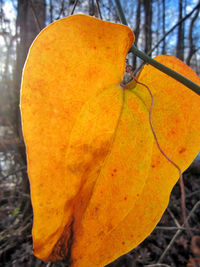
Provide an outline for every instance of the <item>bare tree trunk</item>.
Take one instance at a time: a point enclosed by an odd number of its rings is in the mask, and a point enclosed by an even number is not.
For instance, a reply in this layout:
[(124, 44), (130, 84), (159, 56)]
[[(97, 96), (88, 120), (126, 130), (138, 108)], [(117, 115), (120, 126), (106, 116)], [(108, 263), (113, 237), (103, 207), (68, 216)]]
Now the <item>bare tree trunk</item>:
[(53, 7), (52, 0), (50, 0), (49, 7), (50, 21), (52, 24), (53, 20)]
[[(188, 37), (189, 45), (189, 50), (188, 55), (186, 60), (186, 64), (189, 65), (190, 65), (191, 60), (193, 55), (195, 54), (196, 50), (195, 45), (193, 41), (193, 33), (195, 21), (197, 20), (200, 10), (200, 8), (197, 9), (195, 14), (191, 20), (190, 24)], [(199, 2), (200, 4), (200, 1)]]
[[(15, 73), (14, 86), (15, 93), (14, 94), (14, 105), (15, 109), (14, 112), (13, 125), (15, 126), (15, 130), (18, 138), (23, 144), (23, 138), (21, 128), (21, 120), (19, 106), (20, 92), (20, 88), (22, 71), (27, 54), (30, 46), (32, 42), (36, 36), (39, 32), (38, 27), (45, 27), (45, 0), (18, 0), (17, 21), (17, 29), (19, 36), (19, 41), (17, 45), (17, 56)], [(19, 145), (18, 150), (21, 157), (22, 164), (26, 166), (26, 157), (25, 146)], [(30, 202), (27, 202), (27, 199), (22, 200), (21, 210), (23, 210), (24, 217), (30, 210)], [(24, 173), (23, 180), (24, 192), (27, 193), (29, 192), (29, 184), (28, 179), (26, 173)]]
[(199, 61), (197, 57), (197, 53), (195, 53), (194, 56), (194, 63), (193, 68), (194, 68), (196, 73), (198, 74), (196, 75), (200, 75), (200, 65)]
[[(156, 29), (157, 27), (156, 32), (156, 43), (158, 43), (160, 35), (161, 18), (160, 14), (161, 14), (160, 0), (159, 2), (159, 0), (155, 1), (157, 2), (157, 15), (156, 13), (157, 17), (157, 22)], [(159, 55), (160, 54), (159, 50), (160, 52), (159, 45), (156, 50), (156, 55)]]
[[(18, 0), (17, 21), (17, 29), (19, 36), (19, 41), (17, 45), (17, 56), (15, 74), (14, 80), (15, 84), (14, 83), (15, 95), (14, 93), (16, 111), (15, 114), (14, 123), (16, 131), (20, 139), (22, 140), (21, 124), (20, 117), (19, 104), (20, 88), (22, 71), (28, 51), (31, 44), (36, 36), (39, 32), (38, 26), (42, 28), (45, 26), (45, 0)], [(25, 150), (22, 154), (25, 160)], [(38, 22), (41, 25), (38, 25), (36, 19), (36, 15)]]
[[(176, 51), (176, 55), (179, 59), (184, 60), (184, 24), (183, 22), (181, 23), (180, 24), (178, 28), (177, 44)], [(179, 0), (179, 19), (180, 21), (183, 17), (183, 0)]]
[[(165, 6), (165, 0), (162, 0), (162, 33), (164, 37), (166, 32), (165, 29), (165, 15), (166, 11)], [(162, 46), (162, 54), (166, 54), (166, 43), (164, 38)]]
[(89, 0), (89, 14), (90, 16), (94, 16), (97, 17), (98, 15), (97, 8), (95, 3), (94, 0)]
[[(137, 45), (138, 41), (140, 32), (141, 14), (141, 0), (138, 0), (137, 3), (137, 7), (136, 22), (136, 26), (134, 31), (135, 37), (135, 42), (134, 42), (137, 47)], [(137, 62), (137, 58), (135, 55), (133, 58), (133, 67), (135, 70)]]
[(151, 50), (152, 44), (152, 0), (143, 0), (144, 9), (145, 15), (145, 23), (144, 27), (145, 31), (145, 53), (147, 53)]

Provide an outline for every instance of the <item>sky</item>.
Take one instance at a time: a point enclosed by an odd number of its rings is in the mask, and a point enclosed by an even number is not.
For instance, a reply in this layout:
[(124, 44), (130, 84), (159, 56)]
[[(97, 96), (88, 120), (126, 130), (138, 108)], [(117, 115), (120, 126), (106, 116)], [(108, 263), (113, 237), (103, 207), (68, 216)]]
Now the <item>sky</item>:
[(16, 11), (14, 6), (13, 5), (13, 1), (15, 6), (17, 6), (17, 1), (5, 0), (7, 1), (4, 1), (3, 9), (6, 16), (8, 18), (13, 21), (15, 20), (16, 16)]
[[(178, 20), (177, 15), (178, 4), (179, 0), (166, 0), (166, 9), (167, 13), (166, 18), (166, 30), (170, 29), (177, 21)], [(17, 0), (4, 0), (3, 3), (3, 8), (5, 15), (7, 19), (11, 20), (11, 29), (12, 35), (14, 35), (16, 30), (15, 27), (16, 14), (17, 4)], [(121, 0), (121, 2), (125, 10), (125, 7), (134, 8), (134, 13), (135, 11), (136, 5), (134, 5), (134, 2), (137, 3), (137, 0)], [(168, 47), (174, 49), (174, 47), (176, 43), (176, 35), (170, 34), (167, 38)], [(186, 13), (189, 13), (198, 2), (200, 0), (187, 0), (187, 6)], [(3, 45), (5, 45), (3, 37), (0, 34), (0, 42), (1, 50)], [(189, 21), (190, 20), (186, 21), (186, 38), (187, 36), (187, 30), (189, 27), (188, 23)], [(154, 25), (156, 25), (156, 20), (157, 18), (155, 13), (154, 17), (155, 23)], [(133, 25), (131, 25), (134, 30), (134, 25), (135, 23), (133, 20)], [(46, 0), (47, 4), (48, 4), (49, 0)], [(107, 1), (108, 0), (104, 0), (106, 4)], [(177, 28), (174, 32), (175, 34), (176, 32)], [(152, 30), (156, 30), (156, 28)], [(156, 1), (155, 4), (156, 6)]]

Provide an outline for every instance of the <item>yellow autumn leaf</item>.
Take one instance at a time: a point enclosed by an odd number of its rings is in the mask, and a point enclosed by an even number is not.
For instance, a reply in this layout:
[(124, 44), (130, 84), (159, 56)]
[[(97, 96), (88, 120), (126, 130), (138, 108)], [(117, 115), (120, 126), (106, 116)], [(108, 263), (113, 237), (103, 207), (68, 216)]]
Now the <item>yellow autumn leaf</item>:
[[(183, 85), (150, 65), (146, 65), (139, 74), (138, 81), (148, 86), (154, 97), (154, 102), (152, 114), (152, 122), (160, 145), (164, 152), (181, 168), (182, 172), (190, 165), (200, 149), (200, 97)], [(103, 237), (101, 241), (98, 239), (94, 240), (91, 236), (92, 243), (88, 243), (85, 247), (84, 259), (77, 259), (77, 267), (85, 259), (86, 264), (89, 256), (95, 255), (93, 264), (87, 266), (102, 266), (107, 264), (107, 259), (113, 260), (133, 249), (147, 237), (152, 231), (160, 219), (168, 204), (170, 194), (172, 189), (179, 177), (179, 171), (162, 155), (154, 140), (153, 150), (149, 174), (142, 192), (130, 211), (124, 219), (120, 222), (116, 228)], [(193, 70), (176, 58), (169, 56), (159, 56), (154, 59), (171, 68), (200, 85), (200, 80)], [(149, 109), (151, 104), (151, 98), (146, 88), (134, 82), (129, 85), (133, 97), (137, 96)], [(142, 152), (137, 151), (136, 155)]]
[[(33, 232), (34, 254), (45, 261), (53, 261), (68, 258), (72, 266), (79, 267), (92, 266), (103, 266), (135, 247), (152, 231), (166, 207), (171, 190), (178, 178), (178, 172), (160, 153), (155, 144), (148, 120), (148, 112), (151, 99), (146, 88), (138, 85), (134, 88), (122, 89), (120, 85), (125, 69), (125, 58), (134, 40), (133, 32), (127, 26), (102, 21), (85, 15), (74, 15), (51, 24), (41, 32), (32, 45), (24, 68), (21, 95), (21, 106), (23, 130), (27, 151), (29, 176), (31, 188), (31, 196), (34, 215)], [(200, 129), (200, 121), (195, 125), (200, 104), (199, 98), (187, 88), (148, 65), (140, 74), (139, 80), (148, 85), (155, 97), (155, 102), (152, 117), (158, 139), (165, 152), (184, 170), (191, 162), (198, 150), (200, 139), (197, 133)], [(163, 57), (157, 59), (175, 69), (194, 81), (199, 82), (193, 71), (175, 59)], [(188, 111), (192, 105), (192, 111)]]

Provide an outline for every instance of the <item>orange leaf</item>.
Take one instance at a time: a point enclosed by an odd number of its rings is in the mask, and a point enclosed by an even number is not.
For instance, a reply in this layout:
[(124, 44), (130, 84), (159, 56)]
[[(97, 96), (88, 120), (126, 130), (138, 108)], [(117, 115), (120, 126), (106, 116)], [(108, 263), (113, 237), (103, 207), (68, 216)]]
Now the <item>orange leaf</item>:
[[(154, 96), (154, 103), (152, 115), (152, 121), (160, 146), (169, 157), (184, 171), (191, 163), (200, 149), (200, 97), (183, 85), (159, 71), (150, 65), (146, 65), (140, 74), (138, 80), (149, 87)], [(101, 266), (102, 258), (113, 260), (134, 248), (146, 238), (152, 231), (160, 219), (168, 204), (170, 194), (172, 189), (179, 177), (179, 173), (175, 167), (160, 153), (154, 140), (151, 164), (148, 178), (146, 179), (146, 183), (139, 197), (125, 218), (119, 223), (117, 227), (101, 239), (92, 240), (93, 243), (84, 248), (89, 253), (85, 255), (86, 261), (88, 256), (93, 253), (96, 257), (95, 262), (92, 266)], [(159, 56), (154, 59), (180, 73), (200, 85), (200, 80), (194, 71), (179, 60), (173, 57), (167, 56)], [(145, 87), (134, 82), (134, 87), (130, 84), (131, 93), (139, 98), (149, 109), (151, 102), (151, 97)], [(137, 151), (136, 154), (141, 153)], [(102, 263), (106, 264), (106, 261)]]
[[(178, 172), (159, 152), (153, 138), (148, 119), (148, 111), (151, 99), (146, 89), (138, 84), (134, 89), (130, 83), (129, 89), (122, 89), (119, 85), (123, 77), (126, 55), (134, 39), (132, 32), (128, 27), (103, 21), (84, 15), (75, 15), (55, 22), (42, 31), (31, 47), (24, 70), (21, 97), (21, 104), (23, 131), (26, 144), (28, 160), (28, 171), (31, 187), (31, 196), (34, 214), (33, 234), (34, 254), (41, 259), (51, 261), (68, 258), (73, 266), (103, 266), (135, 247), (152, 231), (166, 207), (171, 190), (178, 178)], [(200, 122), (197, 116), (200, 111), (200, 99), (191, 91), (171, 78), (149, 66), (145, 66), (138, 79), (149, 86), (155, 97), (152, 119), (161, 147), (183, 170), (190, 164), (198, 150), (200, 139), (198, 133), (200, 129)], [(187, 66), (173, 57), (157, 57), (157, 59), (198, 83), (198, 77)]]
[[(148, 124), (148, 113), (143, 103), (128, 90), (119, 90), (123, 92), (124, 98), (122, 109), (109, 152), (102, 166), (94, 187), (92, 194), (82, 217), (78, 217), (79, 209), (74, 212), (76, 219), (76, 213), (78, 220), (75, 219), (72, 251), (72, 257), (74, 266), (102, 266), (113, 260), (121, 254), (121, 249), (116, 251), (112, 249), (113, 255), (106, 257), (101, 253), (105, 250), (110, 250), (110, 245), (105, 244), (103, 239), (121, 223), (130, 211), (139, 197), (144, 187), (149, 170), (152, 150), (153, 137)], [(77, 202), (80, 202), (80, 195), (78, 195)], [(96, 252), (99, 247), (102, 251)], [(109, 113), (107, 113), (107, 120), (109, 117)], [(104, 94), (108, 93), (104, 89)], [(119, 89), (115, 87), (114, 90)]]

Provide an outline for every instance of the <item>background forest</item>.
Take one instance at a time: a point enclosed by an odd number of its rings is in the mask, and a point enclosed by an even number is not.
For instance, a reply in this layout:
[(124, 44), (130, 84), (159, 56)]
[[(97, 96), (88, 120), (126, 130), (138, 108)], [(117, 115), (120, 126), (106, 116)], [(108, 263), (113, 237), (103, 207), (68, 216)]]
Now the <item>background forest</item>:
[[(29, 193), (29, 184), (26, 169), (26, 156), (21, 127), (19, 106), (21, 75), (23, 67), (30, 45), (38, 33), (46, 26), (56, 20), (74, 13), (83, 13), (102, 18), (109, 21), (120, 23), (120, 19), (114, 1), (110, 0), (84, 0), (80, 1), (70, 0), (0, 0), (0, 57), (1, 61), (0, 68), (0, 266), (67, 266), (67, 262), (45, 263), (35, 258), (32, 254), (31, 230), (32, 226), (32, 211)], [(199, 75), (200, 71), (200, 0), (121, 0), (122, 5), (128, 22), (135, 35), (135, 45), (141, 50), (153, 57), (159, 54), (167, 54), (176, 56), (187, 64)], [(186, 197), (186, 211), (189, 217), (190, 226), (197, 239), (190, 240), (185, 231), (181, 214), (179, 185), (177, 184), (172, 193), (169, 206), (155, 230), (138, 248), (109, 265), (121, 267), (129, 266), (189, 266), (200, 266), (200, 223), (200, 163), (198, 157), (192, 165), (184, 174)], [(128, 59), (136, 74), (141, 67), (141, 60), (131, 55)]]

